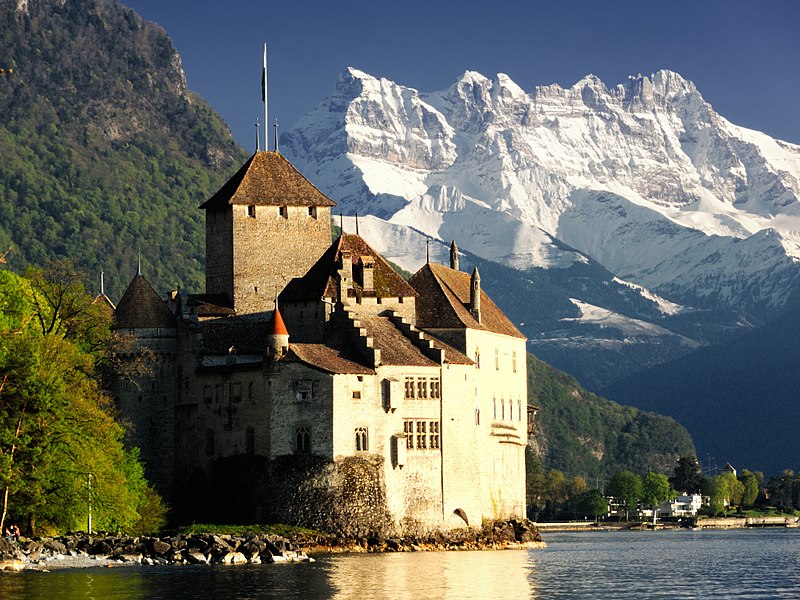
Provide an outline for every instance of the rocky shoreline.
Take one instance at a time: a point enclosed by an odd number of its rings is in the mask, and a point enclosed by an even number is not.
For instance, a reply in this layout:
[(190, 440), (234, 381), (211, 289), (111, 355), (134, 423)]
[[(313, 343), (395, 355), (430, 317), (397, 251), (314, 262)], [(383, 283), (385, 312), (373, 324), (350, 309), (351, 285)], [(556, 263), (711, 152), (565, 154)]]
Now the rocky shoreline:
[(343, 539), (331, 534), (299, 535), (291, 539), (279, 535), (257, 534), (232, 535), (218, 534), (183, 534), (159, 537), (134, 537), (76, 534), (57, 537), (21, 538), (17, 541), (0, 538), (0, 571), (39, 570), (124, 565), (258, 564), (271, 563), (314, 562), (310, 554), (341, 552), (405, 552), (502, 549), (544, 547), (538, 531), (529, 521), (513, 521), (489, 523), (481, 529), (461, 529), (421, 536), (388, 537), (372, 536), (360, 539)]

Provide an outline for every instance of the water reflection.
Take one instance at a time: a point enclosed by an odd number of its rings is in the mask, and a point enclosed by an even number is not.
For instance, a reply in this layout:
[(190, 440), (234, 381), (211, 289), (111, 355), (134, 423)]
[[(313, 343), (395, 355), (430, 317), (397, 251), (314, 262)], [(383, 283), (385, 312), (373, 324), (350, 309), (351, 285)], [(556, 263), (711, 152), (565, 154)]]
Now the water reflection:
[(341, 599), (358, 598), (385, 599), (408, 598), (424, 598), (434, 600), (457, 599), (516, 598), (527, 598), (535, 595), (528, 580), (528, 553), (524, 551), (502, 551), (466, 552), (431, 552), (340, 556), (331, 558), (326, 567), (335, 590), (334, 598)]

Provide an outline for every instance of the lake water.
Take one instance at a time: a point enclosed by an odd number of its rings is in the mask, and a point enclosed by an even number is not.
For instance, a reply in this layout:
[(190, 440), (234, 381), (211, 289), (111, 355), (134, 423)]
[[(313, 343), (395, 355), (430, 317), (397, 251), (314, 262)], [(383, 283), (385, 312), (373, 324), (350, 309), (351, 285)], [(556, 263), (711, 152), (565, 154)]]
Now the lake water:
[(548, 549), (524, 551), (449, 552), (320, 556), (315, 563), (274, 565), (166, 567), (124, 567), (0, 574), (0, 600), (57, 599), (104, 600), (108, 599), (259, 598), (309, 599), (326, 598), (383, 599), (600, 598), (800, 598), (800, 530), (764, 529), (721, 531), (591, 532), (546, 534)]

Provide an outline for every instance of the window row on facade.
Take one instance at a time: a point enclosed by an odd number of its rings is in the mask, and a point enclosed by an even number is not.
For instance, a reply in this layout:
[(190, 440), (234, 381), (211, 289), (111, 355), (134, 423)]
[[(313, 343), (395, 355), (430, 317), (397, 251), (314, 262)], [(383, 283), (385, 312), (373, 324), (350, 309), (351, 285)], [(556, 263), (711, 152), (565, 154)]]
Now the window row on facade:
[(517, 399), (516, 404), (516, 414), (514, 410), (514, 402), (511, 398), (510, 400), (501, 399), (499, 404), (500, 408), (499, 417), (498, 414), (498, 403), (496, 398), (493, 398), (493, 418), (496, 420), (515, 420), (515, 413), (516, 415), (516, 421), (522, 421), (522, 408), (521, 399)]
[[(316, 219), (318, 215), (317, 206), (309, 206), (307, 209), (307, 213), (309, 217)], [(250, 218), (256, 218), (256, 206), (252, 204), (247, 206), (247, 216)], [(278, 213), (280, 217), (284, 218), (288, 218), (288, 206), (279, 206), (278, 209)]]
[(404, 395), (406, 399), (441, 399), (441, 383), (439, 377), (421, 377), (405, 376), (405, 393)]
[(435, 450), (440, 448), (440, 425), (439, 421), (433, 420), (422, 420), (410, 419), (404, 421), (404, 433), (406, 437), (406, 447), (410, 450), (420, 450), (431, 449)]

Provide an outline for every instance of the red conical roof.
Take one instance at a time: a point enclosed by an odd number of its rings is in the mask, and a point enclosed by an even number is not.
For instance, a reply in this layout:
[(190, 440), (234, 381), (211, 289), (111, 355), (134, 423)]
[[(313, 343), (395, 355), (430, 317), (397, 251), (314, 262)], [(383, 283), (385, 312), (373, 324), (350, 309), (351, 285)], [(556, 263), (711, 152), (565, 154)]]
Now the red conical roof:
[(279, 335), (283, 335), (287, 336), (289, 335), (279, 310), (276, 305), (276, 307), (267, 330), (267, 335), (274, 336)]

